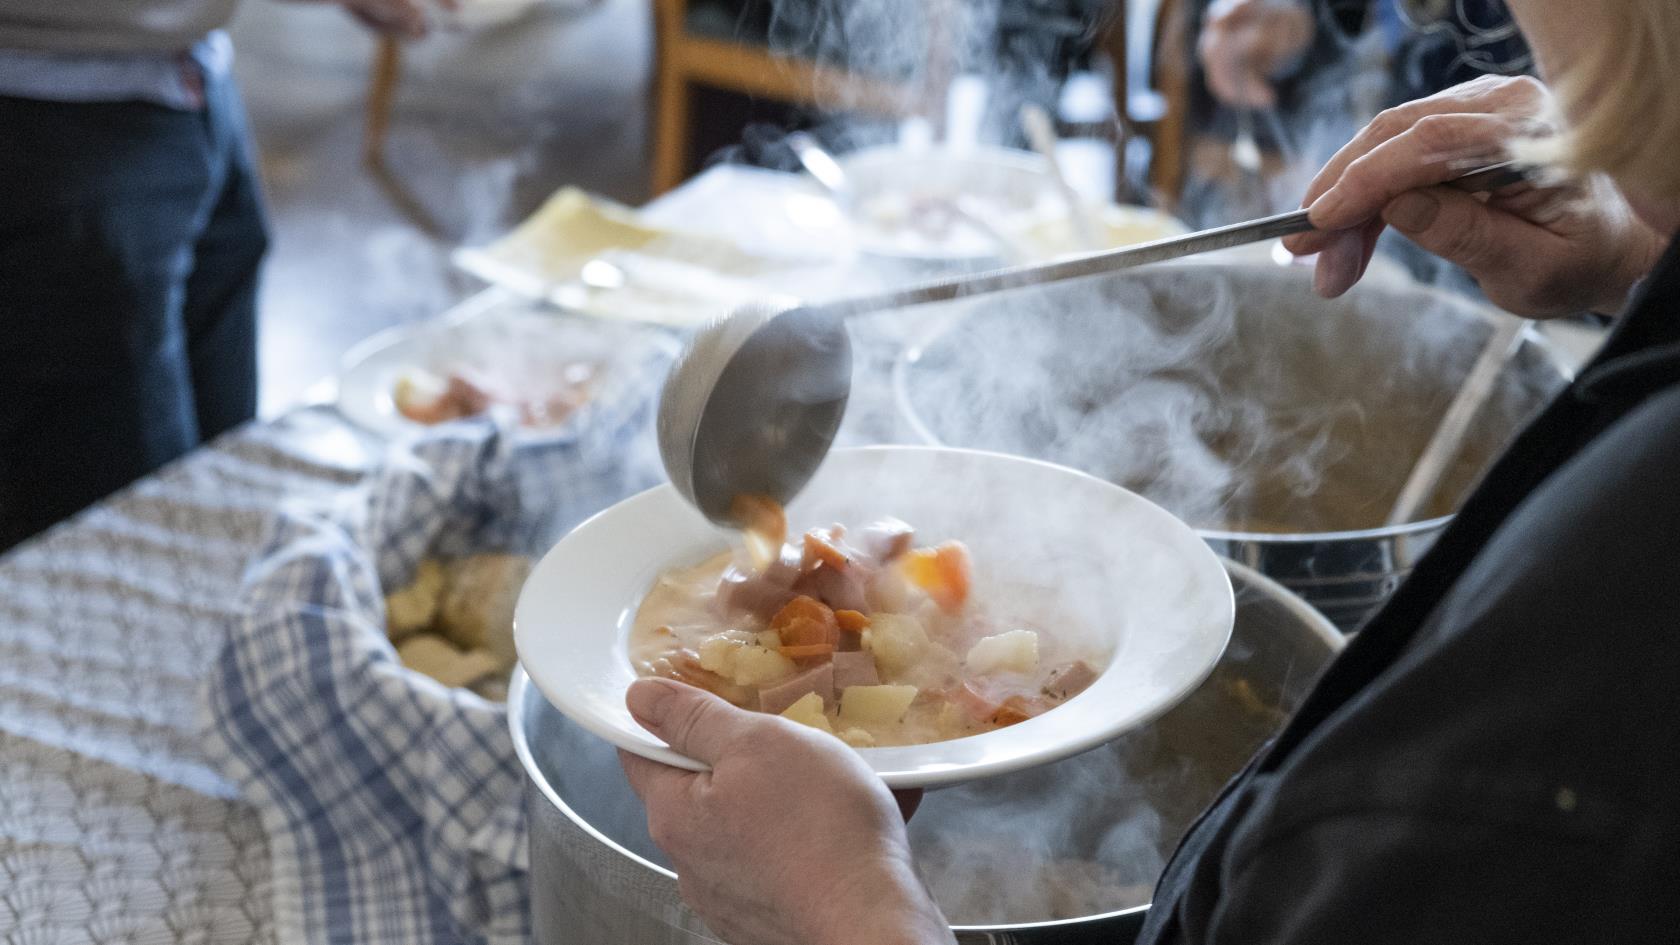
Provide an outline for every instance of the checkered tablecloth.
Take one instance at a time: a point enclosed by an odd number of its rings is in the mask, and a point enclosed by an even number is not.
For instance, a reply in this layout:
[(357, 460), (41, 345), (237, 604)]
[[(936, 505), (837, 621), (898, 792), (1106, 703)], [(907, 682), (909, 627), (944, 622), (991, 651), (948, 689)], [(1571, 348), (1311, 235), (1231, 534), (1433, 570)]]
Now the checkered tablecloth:
[(409, 673), (397, 665), (383, 634), (382, 587), (404, 583), (422, 554), (490, 548), (537, 551), (571, 522), (649, 483), (655, 472), (644, 421), (636, 441), (515, 450), (488, 422), (461, 425), (408, 449), (390, 450), (358, 434), (329, 410), (311, 409), (237, 431), (0, 559), (0, 940), (8, 942), (504, 942), (527, 938), (517, 772), (500, 707)]

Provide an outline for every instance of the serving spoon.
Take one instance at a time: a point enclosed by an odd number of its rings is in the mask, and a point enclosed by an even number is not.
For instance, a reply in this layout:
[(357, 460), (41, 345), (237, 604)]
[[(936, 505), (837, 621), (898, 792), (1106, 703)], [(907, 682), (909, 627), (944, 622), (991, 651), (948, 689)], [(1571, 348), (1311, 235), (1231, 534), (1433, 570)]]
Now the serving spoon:
[[(749, 304), (699, 330), (671, 368), (661, 394), (657, 422), (657, 438), (662, 462), (676, 490), (712, 523), (739, 528), (731, 509), (740, 496), (764, 496), (786, 506), (803, 487), (825, 458), (843, 418), (851, 387), (852, 357), (845, 321), (848, 317), (1099, 275), (1313, 230), (1305, 209), (1199, 232), (1053, 262), (1007, 268), (810, 305), (786, 307), (768, 303)], [(1525, 170), (1510, 161), (1471, 170), (1450, 183), (1469, 192), (1491, 192), (1526, 180)]]

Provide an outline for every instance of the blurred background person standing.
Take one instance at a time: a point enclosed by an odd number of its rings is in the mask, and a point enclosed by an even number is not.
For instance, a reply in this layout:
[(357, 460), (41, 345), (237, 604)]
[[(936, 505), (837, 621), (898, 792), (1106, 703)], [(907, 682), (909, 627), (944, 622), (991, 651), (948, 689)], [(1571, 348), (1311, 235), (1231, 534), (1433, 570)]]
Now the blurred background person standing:
[[(7, 0), (0, 8), (0, 299), (0, 550), (10, 546), (256, 414), (256, 298), (260, 267), (268, 241), (253, 152), (231, 70), (233, 50), (223, 28), (235, 9), (235, 0)], [(421, 0), (337, 0), (363, 23), (382, 32), (418, 38), (428, 26)]]

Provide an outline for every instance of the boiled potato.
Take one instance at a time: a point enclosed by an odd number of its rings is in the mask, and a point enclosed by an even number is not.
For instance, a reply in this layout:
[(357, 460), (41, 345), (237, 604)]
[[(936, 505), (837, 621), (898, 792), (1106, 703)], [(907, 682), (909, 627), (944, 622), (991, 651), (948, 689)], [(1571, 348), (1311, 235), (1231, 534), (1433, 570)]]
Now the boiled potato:
[(448, 687), (464, 687), (497, 675), (501, 672), (499, 663), (494, 655), (485, 650), (463, 651), (443, 637), (431, 634), (418, 634), (410, 637), (397, 647), (397, 656), (405, 667), (425, 675)]
[(916, 663), (929, 647), (928, 635), (920, 622), (912, 617), (896, 614), (872, 614), (872, 624), (862, 634), (862, 646), (873, 655), (879, 672), (883, 677), (900, 674)]
[(700, 643), (697, 650), (701, 668), (728, 678), (735, 676), (740, 650), (756, 641), (753, 635), (737, 631), (727, 631), (708, 637)]
[(735, 669), (732, 679), (737, 685), (752, 687), (762, 686), (782, 679), (792, 674), (796, 668), (793, 661), (766, 647), (755, 645), (747, 645), (739, 648), (735, 658)]
[(833, 734), (833, 729), (825, 713), (825, 705), (821, 696), (814, 691), (801, 697), (781, 713), (781, 717)]
[(1028, 630), (1013, 630), (1004, 633), (979, 639), (969, 651), (965, 661), (968, 669), (975, 673), (986, 674), (1005, 671), (1030, 672), (1037, 668), (1038, 660), (1038, 633)]
[(864, 748), (873, 747), (877, 744), (874, 736), (866, 730), (854, 727), (846, 729), (839, 734), (840, 739), (854, 748)]
[(434, 627), (462, 649), (488, 649), (510, 668), (516, 659), (512, 631), (513, 612), (520, 592), (533, 564), (529, 557), (506, 554), (481, 554), (454, 560), (447, 569), (447, 586)]
[(912, 685), (847, 686), (842, 695), (839, 716), (841, 721), (853, 725), (896, 723), (902, 719), (918, 693), (918, 688)]
[(445, 572), (441, 562), (428, 558), (419, 563), (413, 583), (385, 597), (388, 637), (395, 641), (428, 628), (438, 610), (445, 586)]

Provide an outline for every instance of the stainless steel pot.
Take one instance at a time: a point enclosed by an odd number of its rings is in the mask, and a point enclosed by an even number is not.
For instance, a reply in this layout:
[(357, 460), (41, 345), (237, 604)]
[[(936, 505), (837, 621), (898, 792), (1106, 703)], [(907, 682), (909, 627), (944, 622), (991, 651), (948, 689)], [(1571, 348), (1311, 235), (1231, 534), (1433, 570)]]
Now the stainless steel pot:
[(1310, 273), (1295, 267), (1191, 265), (1158, 267), (1104, 280), (967, 303), (946, 313), (924, 339), (908, 347), (894, 368), (894, 397), (916, 435), (930, 443), (983, 448), (1049, 459), (1127, 485), (1193, 524), (1218, 552), (1255, 567), (1305, 598), (1344, 630), (1352, 630), (1391, 593), (1441, 531), (1488, 463), (1564, 381), (1563, 370), (1537, 333), (1526, 336), (1442, 484), (1414, 523), (1382, 527), (1399, 489), (1492, 327), (1486, 310), (1458, 296), (1405, 282), (1366, 286), (1332, 302), (1312, 294)]
[[(1239, 608), (1232, 641), (1211, 677), (1185, 701), (1151, 725), (1085, 755), (1030, 771), (928, 793), (910, 828), (918, 865), (949, 916), (960, 943), (1010, 945), (1123, 941), (1140, 926), (1151, 888), (1168, 854), (1198, 812), (1294, 707), (1341, 644), (1337, 631), (1296, 597), (1242, 564), (1230, 563)], [(534, 938), (537, 945), (690, 945), (717, 941), (678, 897), (676, 877), (647, 834), (644, 810), (630, 791), (610, 745), (567, 721), (517, 672), (508, 700), (513, 740), (526, 771)]]

